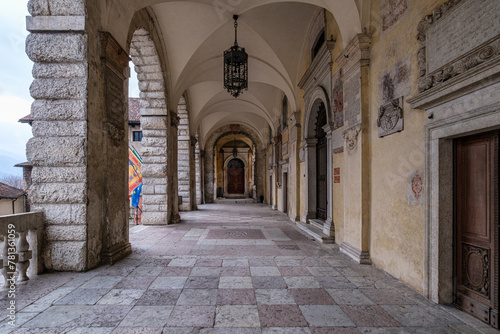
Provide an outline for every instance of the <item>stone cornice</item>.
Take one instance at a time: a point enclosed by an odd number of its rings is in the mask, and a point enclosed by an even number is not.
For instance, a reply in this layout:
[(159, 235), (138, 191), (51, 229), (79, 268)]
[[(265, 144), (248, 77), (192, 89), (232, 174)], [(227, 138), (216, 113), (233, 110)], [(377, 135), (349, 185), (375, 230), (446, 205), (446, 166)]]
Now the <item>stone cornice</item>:
[(318, 53), (313, 61), (301, 79), (298, 85), (301, 89), (305, 90), (307, 96), (313, 89), (316, 86), (330, 73), (331, 76), (332, 59), (331, 61), (332, 56), (331, 51), (333, 48), (335, 41), (326, 41), (320, 49)]

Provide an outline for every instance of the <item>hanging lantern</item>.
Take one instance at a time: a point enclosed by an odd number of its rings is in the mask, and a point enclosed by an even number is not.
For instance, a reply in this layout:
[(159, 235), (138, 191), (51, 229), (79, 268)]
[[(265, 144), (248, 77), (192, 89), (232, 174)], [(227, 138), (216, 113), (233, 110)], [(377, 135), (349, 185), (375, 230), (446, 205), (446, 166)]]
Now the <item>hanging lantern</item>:
[(224, 86), (230, 94), (236, 98), (241, 94), (243, 89), (248, 90), (248, 54), (245, 52), (245, 48), (239, 47), (237, 41), (237, 23), (238, 15), (233, 15), (235, 31), (235, 40), (234, 45), (225, 51), (224, 52)]
[(233, 157), (236, 158), (238, 155), (238, 151), (236, 147), (235, 147), (232, 152)]

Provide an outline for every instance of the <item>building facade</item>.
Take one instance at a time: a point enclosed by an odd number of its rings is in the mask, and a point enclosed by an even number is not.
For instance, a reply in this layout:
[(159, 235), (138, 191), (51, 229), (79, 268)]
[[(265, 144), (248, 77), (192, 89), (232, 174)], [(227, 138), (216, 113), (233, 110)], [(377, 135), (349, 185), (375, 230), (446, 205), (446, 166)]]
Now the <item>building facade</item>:
[[(29, 0), (27, 54), (34, 63), (32, 94), (33, 137), (27, 145), (28, 160), (33, 166), (33, 184), (29, 191), (33, 209), (46, 213), (48, 242), (44, 251), (46, 268), (57, 270), (84, 270), (118, 260), (130, 252), (127, 223), (127, 139), (136, 132), (127, 128), (128, 76), (138, 76), (140, 91), (140, 127), (142, 134), (144, 225), (172, 224), (180, 222), (179, 210), (194, 210), (199, 203), (211, 203), (221, 196), (242, 196), (262, 200), (287, 215), (298, 227), (318, 240), (340, 244), (340, 249), (358, 263), (375, 265), (438, 303), (456, 303), (498, 327), (499, 271), (498, 205), (498, 138), (500, 126), (500, 3), (496, 0), (373, 0), (244, 1), (214, 2), (201, 1), (179, 2), (167, 1)], [(249, 53), (249, 89), (235, 100), (222, 86), (223, 53), (234, 41), (233, 14), (238, 14), (238, 43)]]

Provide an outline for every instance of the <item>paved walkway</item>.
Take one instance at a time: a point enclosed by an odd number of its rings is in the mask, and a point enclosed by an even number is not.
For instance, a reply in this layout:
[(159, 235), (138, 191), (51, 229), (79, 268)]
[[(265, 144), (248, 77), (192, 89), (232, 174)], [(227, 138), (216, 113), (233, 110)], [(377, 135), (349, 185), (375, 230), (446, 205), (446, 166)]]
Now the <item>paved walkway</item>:
[[(340, 253), (336, 245), (324, 246), (303, 236), (286, 217), (262, 204), (214, 204), (200, 206), (200, 211), (182, 213), (183, 222), (177, 225), (156, 227), (136, 226), (131, 229), (130, 238), (134, 253), (113, 266), (104, 266), (86, 273), (51, 273), (38, 276), (26, 285), (16, 287), (16, 327), (12, 327), (5, 321), (0, 324), (0, 333), (169, 333), (265, 334), (276, 333), (341, 333), (499, 333), (475, 319), (453, 308), (434, 304), (403, 284), (371, 266), (358, 266)], [(0, 299), (2, 320), (6, 316), (9, 300), (5, 294)]]

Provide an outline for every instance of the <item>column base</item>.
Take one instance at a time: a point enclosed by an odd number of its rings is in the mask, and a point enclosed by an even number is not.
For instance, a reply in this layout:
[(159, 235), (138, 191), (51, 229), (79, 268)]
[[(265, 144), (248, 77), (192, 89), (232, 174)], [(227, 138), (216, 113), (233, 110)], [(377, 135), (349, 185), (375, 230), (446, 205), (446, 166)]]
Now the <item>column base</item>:
[(323, 233), (329, 236), (335, 237), (335, 231), (334, 224), (331, 218), (328, 218), (325, 222), (323, 226)]
[(309, 212), (307, 211), (303, 214), (302, 218), (302, 222), (308, 224), (310, 219), (315, 219), (316, 217), (316, 213), (314, 212)]
[(273, 205), (271, 206), (272, 210), (276, 210), (276, 208), (277, 210), (276, 205)]
[(103, 264), (114, 264), (128, 255), (132, 252), (131, 245), (129, 242), (125, 242), (115, 245), (108, 250), (102, 252), (101, 255), (101, 260)]
[(289, 216), (290, 220), (293, 222), (295, 222), (300, 221), (299, 216), (295, 215), (293, 215), (293, 214)]
[(340, 251), (345, 254), (351, 258), (356, 262), (360, 264), (371, 264), (370, 255), (369, 256), (369, 251), (362, 251), (351, 245), (347, 243), (343, 242), (340, 246)]
[(168, 224), (170, 225), (171, 224), (176, 224), (180, 222), (181, 220), (181, 218), (179, 214), (177, 213), (178, 214), (173, 214)]

